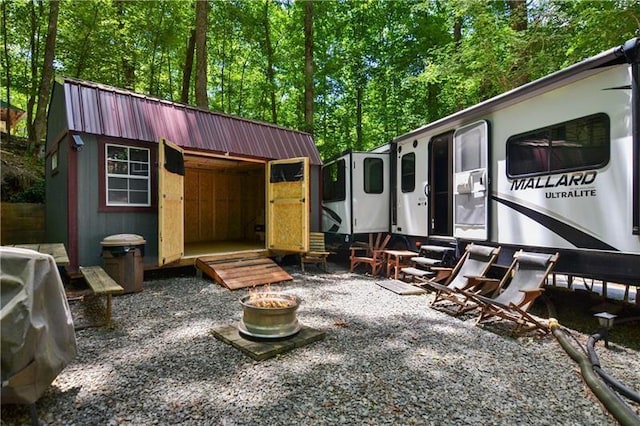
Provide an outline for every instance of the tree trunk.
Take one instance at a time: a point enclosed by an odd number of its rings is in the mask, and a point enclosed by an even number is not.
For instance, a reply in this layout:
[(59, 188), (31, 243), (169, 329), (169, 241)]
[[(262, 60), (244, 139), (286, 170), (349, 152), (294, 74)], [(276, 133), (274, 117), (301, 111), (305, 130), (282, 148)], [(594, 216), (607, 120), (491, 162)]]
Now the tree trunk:
[(29, 2), (30, 19), (30, 61), (31, 81), (29, 89), (29, 96), (27, 102), (27, 128), (29, 143), (28, 150), (31, 151), (33, 147), (34, 141), (37, 141), (37, 137), (35, 136), (34, 115), (37, 94), (36, 83), (38, 80), (38, 72), (37, 59), (39, 55), (38, 52), (39, 26), (34, 2)]
[(358, 84), (356, 90), (356, 150), (364, 150), (363, 141), (363, 122), (362, 118), (363, 110), (362, 106), (363, 100), (363, 88), (361, 84)]
[(2, 9), (3, 15), (2, 20), (3, 24), (2, 28), (4, 49), (5, 59), (5, 78), (6, 88), (7, 110), (6, 125), (7, 139), (10, 140), (11, 132), (11, 114), (10, 110), (11, 106), (11, 92), (10, 87), (11, 89), (10, 58), (8, 49), (7, 30), (7, 2), (2, 1)]
[[(130, 90), (134, 90), (135, 80), (135, 66), (132, 57), (132, 51), (125, 48), (122, 51), (121, 63), (123, 76), (123, 87)], [(125, 33), (125, 20), (126, 20), (124, 8), (124, 0), (116, 0), (115, 4), (116, 6), (118, 24), (119, 36), (120, 42), (122, 46), (127, 46), (127, 42), (123, 34)], [(96, 16), (97, 14), (97, 5), (96, 7)]]
[(267, 67), (266, 72), (267, 84), (269, 91), (271, 114), (271, 122), (277, 125), (276, 92), (274, 62), (274, 53), (271, 38), (269, 16), (269, 2), (272, 0), (265, 0), (264, 7), (264, 15), (265, 41), (265, 50), (267, 58)]
[(188, 42), (184, 65), (183, 69), (182, 88), (180, 102), (187, 104), (189, 103), (189, 97), (191, 77), (193, 67), (193, 63), (195, 46), (195, 30), (192, 30)]
[(518, 31), (522, 31), (526, 30), (528, 25), (527, 18), (527, 9), (526, 0), (510, 0), (507, 2), (510, 12), (510, 25), (513, 30)]
[(209, 110), (207, 90), (207, 55), (206, 44), (208, 20), (208, 0), (196, 0), (196, 26), (195, 35), (196, 65), (195, 88), (196, 104), (199, 108)]
[(37, 153), (41, 145), (41, 141), (45, 137), (46, 123), (46, 114), (52, 86), (54, 74), (53, 63), (55, 55), (55, 51), (57, 28), (57, 23), (59, 11), (59, 0), (50, 0), (50, 6), (47, 33), (45, 45), (44, 60), (42, 74), (38, 94), (37, 107), (33, 125), (33, 133), (30, 137), (30, 140), (33, 144), (34, 152)]
[(462, 18), (460, 17), (456, 17), (454, 22), (453, 35), (455, 44), (458, 46), (462, 39)]
[(314, 0), (306, 0), (305, 4), (304, 21), (305, 48), (304, 87), (304, 108), (305, 130), (310, 133), (313, 133), (314, 123), (314, 90), (313, 79), (314, 75), (313, 54), (313, 12)]

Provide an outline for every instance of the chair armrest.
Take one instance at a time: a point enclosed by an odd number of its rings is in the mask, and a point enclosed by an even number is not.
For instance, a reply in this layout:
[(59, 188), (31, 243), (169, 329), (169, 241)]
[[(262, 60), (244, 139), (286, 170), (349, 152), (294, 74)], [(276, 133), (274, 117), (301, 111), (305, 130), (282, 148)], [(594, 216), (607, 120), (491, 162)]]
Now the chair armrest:
[(478, 294), (485, 295), (490, 293), (494, 291), (500, 286), (501, 280), (482, 276), (465, 275), (464, 277), (468, 279), (466, 286), (461, 289), (462, 290), (471, 291)]
[(512, 302), (508, 305), (518, 308), (518, 309), (531, 303), (538, 297), (539, 297), (544, 290), (544, 289), (540, 288), (539, 289), (527, 290), (522, 290), (524, 289), (518, 290), (526, 294), (524, 298), (520, 303), (516, 304)]
[(435, 266), (430, 268), (430, 270), (436, 272), (436, 276), (431, 279), (432, 281), (439, 282), (445, 280), (450, 277), (453, 271), (453, 268), (443, 267), (437, 267)]

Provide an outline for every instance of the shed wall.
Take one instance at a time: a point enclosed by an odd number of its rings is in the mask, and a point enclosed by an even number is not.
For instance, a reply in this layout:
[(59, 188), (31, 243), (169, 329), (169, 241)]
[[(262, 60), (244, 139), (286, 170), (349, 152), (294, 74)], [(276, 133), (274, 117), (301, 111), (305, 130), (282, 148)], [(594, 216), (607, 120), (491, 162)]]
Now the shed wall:
[[(58, 161), (57, 172), (53, 173), (51, 166), (51, 155), (47, 156), (45, 163), (45, 236), (46, 242), (61, 242), (69, 250), (68, 229), (68, 187), (67, 183), (69, 163), (69, 151), (68, 136), (61, 140), (57, 145)], [(55, 149), (53, 141), (50, 149)], [(57, 110), (56, 117), (59, 112), (64, 110)]]
[[(99, 173), (100, 167), (98, 150), (101, 145), (94, 135), (82, 134), (82, 138), (85, 143), (83, 150), (78, 153), (78, 174), (77, 178), (78, 192), (78, 258), (79, 264), (84, 266), (101, 264), (101, 247), (100, 243), (106, 236), (124, 233), (141, 235), (146, 241), (144, 250), (145, 256), (144, 260), (145, 264), (156, 264), (158, 248), (157, 243), (158, 222), (156, 211), (150, 212), (131, 211), (123, 212), (103, 212), (99, 211), (101, 197), (105, 196), (99, 192)], [(157, 187), (151, 187), (152, 193), (157, 193)], [(155, 164), (154, 158), (151, 165)]]

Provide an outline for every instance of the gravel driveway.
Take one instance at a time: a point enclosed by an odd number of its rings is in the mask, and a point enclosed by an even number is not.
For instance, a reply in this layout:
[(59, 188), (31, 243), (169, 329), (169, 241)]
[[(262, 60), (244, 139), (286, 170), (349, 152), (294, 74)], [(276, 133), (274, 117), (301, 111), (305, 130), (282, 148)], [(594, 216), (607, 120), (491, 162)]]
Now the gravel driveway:
[[(179, 424), (242, 425), (334, 425), (493, 424), (508, 425), (555, 424), (590, 425), (617, 424), (583, 383), (578, 368), (552, 337), (512, 339), (493, 326), (476, 327), (473, 315), (457, 319), (427, 306), (433, 295), (400, 296), (375, 284), (377, 280), (345, 271), (340, 265), (330, 265), (331, 273), (321, 273), (314, 269), (302, 275), (298, 266), (287, 267), (295, 281), (283, 285), (281, 290), (297, 294), (303, 300), (297, 316), (303, 324), (326, 331), (325, 339), (267, 360), (256, 362), (238, 350), (214, 338), (211, 328), (241, 320), (240, 298), (246, 294), (245, 290), (231, 292), (205, 278), (186, 276), (146, 281), (143, 293), (115, 297), (112, 328), (89, 328), (77, 331), (78, 355), (36, 404), (41, 422), (51, 425)], [(605, 350), (600, 342), (597, 350), (605, 370), (626, 384), (636, 386), (640, 383), (640, 357), (637, 352), (615, 344)], [(2, 425), (24, 424), (30, 421), (25, 407), (2, 406)], [(584, 345), (587, 336), (575, 334)]]

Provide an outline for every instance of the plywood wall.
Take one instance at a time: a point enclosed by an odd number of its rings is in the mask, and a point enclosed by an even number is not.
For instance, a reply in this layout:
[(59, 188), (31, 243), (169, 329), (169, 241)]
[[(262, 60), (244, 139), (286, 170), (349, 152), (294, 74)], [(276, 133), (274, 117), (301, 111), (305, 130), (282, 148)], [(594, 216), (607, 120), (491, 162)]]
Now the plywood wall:
[(264, 166), (248, 170), (241, 168), (235, 169), (218, 169), (186, 168), (185, 181), (185, 242), (225, 241), (236, 240), (258, 240), (255, 230), (256, 221), (260, 221), (264, 214), (265, 186)]

